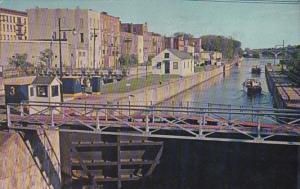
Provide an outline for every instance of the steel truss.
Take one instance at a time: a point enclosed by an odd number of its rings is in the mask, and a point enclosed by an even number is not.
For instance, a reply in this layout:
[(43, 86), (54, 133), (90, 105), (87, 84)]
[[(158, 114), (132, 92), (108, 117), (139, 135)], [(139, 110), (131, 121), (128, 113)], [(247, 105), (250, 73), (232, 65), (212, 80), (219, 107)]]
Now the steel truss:
[[(189, 107), (175, 106), (151, 106), (111, 104), (55, 103), (29, 102), (20, 104), (7, 104), (6, 116), (3, 120), (8, 129), (21, 130), (56, 130), (62, 132), (69, 132), (88, 133), (106, 135), (117, 135), (143, 137), (169, 139), (181, 139), (211, 141), (256, 143), (267, 144), (300, 145), (300, 110), (261, 108), (214, 106)], [(29, 115), (30, 110), (34, 110), (36, 112)]]

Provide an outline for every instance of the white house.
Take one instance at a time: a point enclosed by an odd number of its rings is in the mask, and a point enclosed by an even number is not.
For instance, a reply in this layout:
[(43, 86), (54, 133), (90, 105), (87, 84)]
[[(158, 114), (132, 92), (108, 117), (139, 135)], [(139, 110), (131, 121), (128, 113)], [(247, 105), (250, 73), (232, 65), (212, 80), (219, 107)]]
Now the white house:
[(176, 49), (166, 49), (152, 59), (152, 73), (155, 74), (161, 74), (159, 75), (166, 74), (173, 74), (183, 76), (188, 76), (193, 74), (194, 72), (194, 58), (188, 53), (179, 51)]
[[(61, 82), (57, 77), (53, 76), (37, 76), (33, 81), (31, 86), (29, 86), (30, 96), (29, 100), (35, 102), (40, 102), (36, 104), (40, 104), (44, 102), (47, 103), (59, 103), (61, 102), (61, 98), (60, 89)], [(32, 114), (39, 111), (41, 111), (46, 108), (41, 106), (39, 107), (30, 108), (30, 114)], [(55, 113), (58, 113), (59, 109), (55, 109)], [(50, 113), (51, 112), (47, 111), (48, 112)]]

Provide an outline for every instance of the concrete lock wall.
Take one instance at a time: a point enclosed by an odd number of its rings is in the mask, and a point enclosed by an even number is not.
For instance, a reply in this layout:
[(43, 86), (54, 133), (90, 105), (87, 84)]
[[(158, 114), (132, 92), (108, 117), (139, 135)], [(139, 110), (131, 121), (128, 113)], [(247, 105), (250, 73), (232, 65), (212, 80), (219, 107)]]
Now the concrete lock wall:
[(223, 73), (223, 67), (219, 67), (212, 70), (198, 73), (188, 77), (179, 78), (179, 79), (164, 83), (164, 84), (147, 87), (136, 92), (134, 94), (130, 99), (124, 99), (119, 103), (126, 104), (130, 101), (130, 105), (150, 105), (152, 101), (154, 103), (158, 103), (164, 101), (201, 83), (205, 81)]
[(22, 133), (11, 133), (6, 136), (7, 140), (1, 141), (0, 148), (0, 188), (11, 189), (25, 189), (60, 188), (61, 177), (60, 170), (60, 160), (59, 137), (59, 133), (56, 131), (46, 131), (48, 132), (40, 131), (28, 131), (26, 134)]

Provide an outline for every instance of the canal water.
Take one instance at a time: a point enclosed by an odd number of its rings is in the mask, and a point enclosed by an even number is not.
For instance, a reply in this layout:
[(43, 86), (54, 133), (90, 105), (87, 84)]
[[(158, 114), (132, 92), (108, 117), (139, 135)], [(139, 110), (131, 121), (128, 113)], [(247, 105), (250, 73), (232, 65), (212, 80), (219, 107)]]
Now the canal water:
[[(272, 98), (268, 90), (268, 89), (265, 77), (264, 68), (267, 63), (272, 63), (273, 61), (269, 59), (247, 59), (239, 66), (234, 66), (230, 71), (225, 74), (225, 76), (221, 75), (209, 81), (199, 85), (172, 98), (166, 103), (181, 103), (185, 105), (188, 103), (188, 105), (196, 107), (200, 105), (204, 105), (209, 103), (214, 104), (221, 104), (241, 106), (271, 107), (273, 106)], [(243, 88), (242, 83), (249, 78), (255, 78), (261, 81), (262, 85), (262, 92), (261, 94), (249, 96)], [(262, 71), (262, 73), (258, 75), (256, 74), (251, 74), (251, 67), (254, 65), (259, 65)]]
[[(152, 176), (138, 182), (124, 183), (122, 188), (129, 189), (220, 189), (297, 189), (297, 148), (293, 146), (253, 144), (221, 142), (190, 141), (184, 140), (176, 140), (166, 139), (164, 142), (164, 150), (159, 164), (156, 168)], [(201, 104), (213, 103), (220, 104), (228, 104), (240, 106), (256, 106), (273, 107), (272, 98), (267, 88), (264, 71), (264, 65), (273, 62), (272, 60), (245, 60), (243, 64), (239, 67), (234, 67), (230, 73), (226, 75), (217, 77), (203, 84), (193, 88), (169, 100), (169, 103), (179, 103), (189, 102), (189, 105), (197, 107)], [(242, 82), (246, 79), (252, 77), (256, 77), (261, 80), (263, 91), (261, 95), (249, 97), (243, 89)], [(250, 71), (253, 64), (260, 64), (263, 72), (259, 75), (252, 75)]]

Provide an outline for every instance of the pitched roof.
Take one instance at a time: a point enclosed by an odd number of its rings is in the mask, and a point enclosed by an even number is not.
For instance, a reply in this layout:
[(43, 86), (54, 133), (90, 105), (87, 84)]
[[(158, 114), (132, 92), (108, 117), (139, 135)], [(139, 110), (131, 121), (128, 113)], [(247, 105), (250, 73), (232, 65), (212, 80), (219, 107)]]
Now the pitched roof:
[(32, 84), (37, 85), (48, 85), (52, 83), (52, 82), (55, 78), (55, 76), (37, 76), (33, 82), (32, 83)]
[(35, 80), (36, 76), (27, 76), (23, 77), (19, 77), (11, 78), (4, 79), (4, 85), (28, 85), (33, 84), (31, 83)]
[(193, 57), (188, 53), (180, 51), (176, 49), (166, 49), (176, 56), (182, 59), (193, 59)]

